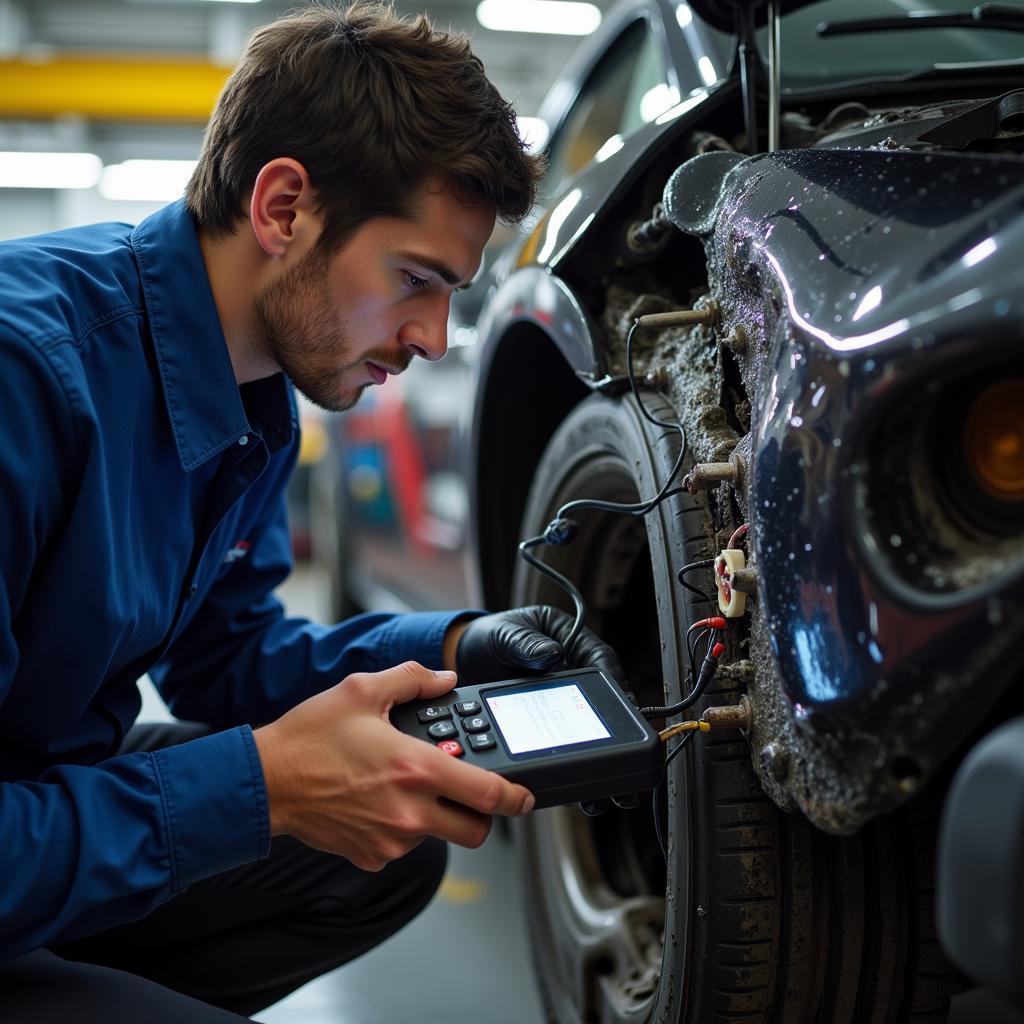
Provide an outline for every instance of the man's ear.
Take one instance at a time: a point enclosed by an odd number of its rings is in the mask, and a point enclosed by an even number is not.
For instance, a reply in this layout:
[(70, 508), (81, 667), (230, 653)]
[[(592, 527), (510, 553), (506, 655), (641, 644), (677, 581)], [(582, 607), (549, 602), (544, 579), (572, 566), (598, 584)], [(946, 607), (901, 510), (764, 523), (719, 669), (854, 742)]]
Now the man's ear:
[(297, 246), (300, 253), (307, 251), (319, 236), (322, 225), (316, 211), (315, 197), (307, 172), (301, 163), (293, 159), (282, 157), (268, 162), (258, 172), (250, 199), (250, 219), (256, 241), (269, 256), (282, 257)]

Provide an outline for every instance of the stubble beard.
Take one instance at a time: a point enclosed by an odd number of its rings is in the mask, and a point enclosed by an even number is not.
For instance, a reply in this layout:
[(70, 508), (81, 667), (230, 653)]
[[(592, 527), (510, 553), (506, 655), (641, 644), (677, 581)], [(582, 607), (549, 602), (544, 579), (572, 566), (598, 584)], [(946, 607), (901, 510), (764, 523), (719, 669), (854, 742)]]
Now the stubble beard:
[(374, 357), (372, 352), (353, 360), (354, 348), (343, 320), (328, 298), (327, 290), (328, 256), (315, 247), (285, 275), (264, 287), (254, 298), (254, 313), (268, 353), (303, 395), (316, 406), (328, 412), (344, 411), (356, 404), (368, 384), (346, 387), (342, 381), (346, 371), (357, 368), (365, 359)]

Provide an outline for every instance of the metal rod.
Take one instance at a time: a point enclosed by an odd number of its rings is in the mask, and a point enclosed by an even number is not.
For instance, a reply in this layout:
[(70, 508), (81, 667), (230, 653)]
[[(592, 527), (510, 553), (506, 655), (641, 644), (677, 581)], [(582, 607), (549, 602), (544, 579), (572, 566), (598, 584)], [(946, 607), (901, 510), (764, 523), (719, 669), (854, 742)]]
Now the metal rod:
[(778, 3), (773, 0), (768, 5), (768, 33), (769, 95), (768, 146), (769, 152), (778, 151), (780, 144), (781, 98), (781, 58), (780, 47), (781, 39), (779, 9)]
[(707, 305), (698, 309), (673, 311), (661, 313), (647, 314), (638, 318), (639, 327), (657, 329), (669, 327), (697, 324), (709, 326), (714, 326), (718, 317), (718, 306), (710, 301)]
[(740, 64), (745, 128), (747, 136), (747, 152), (752, 155), (758, 153), (757, 98), (757, 69), (758, 61), (756, 43), (756, 26), (754, 16), (755, 7), (751, 4), (740, 4), (736, 10), (737, 24), (740, 41), (738, 54)]

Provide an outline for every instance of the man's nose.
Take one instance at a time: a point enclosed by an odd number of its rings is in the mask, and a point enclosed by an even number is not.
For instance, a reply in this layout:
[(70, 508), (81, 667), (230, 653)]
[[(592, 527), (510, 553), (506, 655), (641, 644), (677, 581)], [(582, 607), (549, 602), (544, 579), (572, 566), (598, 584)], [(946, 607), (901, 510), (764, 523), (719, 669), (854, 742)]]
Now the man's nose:
[(427, 309), (421, 309), (416, 317), (406, 322), (400, 330), (399, 339), (400, 343), (415, 355), (431, 361), (440, 360), (447, 352), (447, 329), (449, 310), (449, 297), (440, 297)]

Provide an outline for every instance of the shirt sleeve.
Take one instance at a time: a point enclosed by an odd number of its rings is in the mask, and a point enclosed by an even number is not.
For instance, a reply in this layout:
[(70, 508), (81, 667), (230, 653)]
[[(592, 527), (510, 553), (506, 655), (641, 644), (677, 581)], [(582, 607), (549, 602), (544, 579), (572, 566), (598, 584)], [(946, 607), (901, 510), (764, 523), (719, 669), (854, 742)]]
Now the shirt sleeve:
[[(7, 776), (0, 783), (0, 958), (12, 957), (53, 941), (72, 938), (138, 918), (195, 880), (268, 854), (270, 843), (263, 778), (250, 729), (239, 728), (161, 752), (115, 757), (96, 766), (60, 765), (31, 780)], [(65, 364), (45, 351), (11, 339), (0, 330), (0, 569), (0, 705), (5, 713), (3, 744), (12, 750), (19, 727), (9, 699), (20, 665), (18, 614), (31, 588), (33, 566), (57, 543), (64, 508), (74, 500), (80, 443), (72, 410), (73, 384)]]
[(412, 659), (432, 669), (441, 669), (444, 634), (453, 621), (479, 613), (468, 611), (363, 614), (329, 627), (287, 615), (273, 592), (293, 568), (283, 489), (287, 468), (256, 529), (249, 532), (250, 548), (247, 557), (217, 581), (184, 631), (150, 675), (176, 716), (222, 728), (248, 723), (261, 724), (275, 719), (296, 704), (338, 682), (353, 672), (382, 670)]

